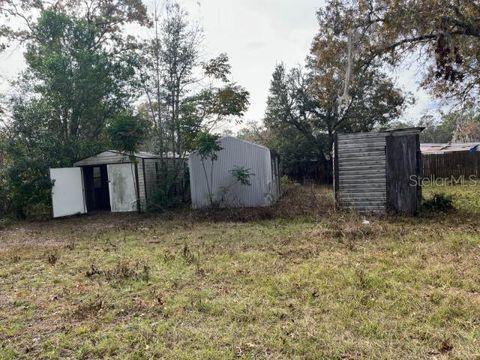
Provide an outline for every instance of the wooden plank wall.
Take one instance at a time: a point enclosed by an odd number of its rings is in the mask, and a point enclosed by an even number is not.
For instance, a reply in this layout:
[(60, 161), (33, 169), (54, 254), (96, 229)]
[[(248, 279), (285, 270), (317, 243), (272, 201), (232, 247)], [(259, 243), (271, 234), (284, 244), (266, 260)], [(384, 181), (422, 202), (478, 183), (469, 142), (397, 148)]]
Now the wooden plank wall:
[(405, 214), (414, 215), (419, 207), (421, 199), (421, 187), (415, 182), (420, 174), (419, 161), (419, 135), (409, 135), (395, 136), (393, 135), (386, 138), (387, 148), (387, 207), (392, 210)]
[(480, 152), (471, 153), (468, 151), (460, 151), (456, 152), (453, 152), (441, 154), (422, 154), (422, 176), (425, 177), (446, 178), (463, 176), (467, 178), (470, 176), (480, 177)]
[(346, 208), (365, 213), (370, 212), (384, 213), (386, 209), (386, 133), (361, 133), (359, 134), (338, 134), (335, 146), (335, 190), (336, 206), (339, 208)]

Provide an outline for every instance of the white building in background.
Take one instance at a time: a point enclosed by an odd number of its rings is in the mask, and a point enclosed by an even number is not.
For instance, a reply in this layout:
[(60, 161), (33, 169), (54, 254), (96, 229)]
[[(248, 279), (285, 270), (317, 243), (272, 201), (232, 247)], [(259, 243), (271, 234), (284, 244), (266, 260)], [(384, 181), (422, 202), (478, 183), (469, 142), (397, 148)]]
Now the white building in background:
[[(280, 196), (279, 162), (279, 157), (266, 147), (232, 137), (227, 136), (220, 139), (221, 150), (217, 153), (218, 159), (212, 163), (209, 159), (203, 161), (197, 151), (189, 155), (189, 167), (192, 208), (197, 209), (210, 206), (209, 191), (210, 173), (212, 176), (211, 192), (215, 203), (222, 207), (259, 207), (272, 205)], [(243, 185), (237, 181), (230, 171), (236, 168), (245, 168), (251, 173), (250, 180), (251, 185)]]

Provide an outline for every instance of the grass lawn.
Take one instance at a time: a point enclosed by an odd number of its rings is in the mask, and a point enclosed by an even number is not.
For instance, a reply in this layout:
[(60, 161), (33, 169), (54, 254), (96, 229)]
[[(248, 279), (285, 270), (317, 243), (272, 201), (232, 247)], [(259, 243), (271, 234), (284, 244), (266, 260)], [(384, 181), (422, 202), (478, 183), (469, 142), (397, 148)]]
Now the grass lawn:
[[(347, 359), (370, 358), (408, 359), (480, 359), (480, 186), (444, 187), (440, 191), (453, 193), (457, 210), (448, 214), (432, 214), (418, 218), (372, 217), (366, 225), (358, 215), (331, 211), (332, 195), (327, 188), (295, 188), (273, 209), (204, 212), (180, 211), (159, 215), (100, 215), (49, 221), (13, 223), (0, 230), (0, 359), (35, 358), (123, 358), (140, 359), (159, 358), (182, 359), (266, 358), (273, 359), (309, 358)], [(428, 188), (424, 192), (427, 198), (440, 189)]]

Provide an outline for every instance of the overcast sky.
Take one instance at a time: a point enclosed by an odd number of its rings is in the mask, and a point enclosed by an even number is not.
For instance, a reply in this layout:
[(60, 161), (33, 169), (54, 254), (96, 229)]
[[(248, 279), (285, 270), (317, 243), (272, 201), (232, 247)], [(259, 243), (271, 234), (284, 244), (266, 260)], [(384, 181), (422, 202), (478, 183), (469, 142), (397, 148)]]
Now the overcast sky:
[[(230, 58), (234, 80), (243, 86), (251, 93), (250, 108), (245, 118), (246, 121), (260, 121), (263, 117), (271, 75), (276, 64), (283, 61), (288, 67), (302, 64), (309, 51), (312, 40), (318, 29), (315, 11), (322, 5), (323, 1), (314, 0), (183, 0), (180, 2), (203, 28), (205, 32), (205, 57), (212, 57), (226, 51)], [(398, 84), (415, 95), (417, 103), (404, 113), (404, 119), (416, 121), (427, 111), (432, 112), (438, 105), (430, 98), (426, 92), (418, 88), (416, 75), (421, 69), (409, 65), (395, 75)], [(0, 55), (0, 91), (6, 90), (8, 80), (12, 80), (24, 65), (22, 49), (13, 47)]]

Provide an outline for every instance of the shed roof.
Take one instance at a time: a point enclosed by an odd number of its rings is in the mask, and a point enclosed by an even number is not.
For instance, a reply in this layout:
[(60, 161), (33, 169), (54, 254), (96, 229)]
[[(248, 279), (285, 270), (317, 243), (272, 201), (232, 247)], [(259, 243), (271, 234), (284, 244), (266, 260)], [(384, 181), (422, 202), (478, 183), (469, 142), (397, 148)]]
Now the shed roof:
[[(110, 164), (117, 163), (127, 163), (131, 161), (128, 153), (115, 150), (108, 150), (97, 154), (74, 163), (74, 166), (79, 167), (83, 166), (96, 165)], [(158, 159), (162, 157), (160, 155), (147, 152), (142, 151), (134, 153), (134, 157), (141, 159)], [(172, 158), (174, 157), (172, 152), (168, 152), (165, 157), (168, 158)]]
[(376, 136), (382, 135), (386, 136), (391, 135), (395, 136), (410, 135), (414, 135), (418, 134), (424, 130), (424, 127), (412, 127), (408, 128), (390, 129), (376, 131), (364, 132), (342, 133), (338, 133), (344, 136), (353, 137)]
[(270, 151), (270, 149), (262, 145), (257, 144), (246, 140), (240, 139), (236, 137), (230, 136), (224, 136), (220, 138), (220, 140), (229, 139), (247, 144), (253, 146), (269, 151)]
[[(223, 136), (219, 138), (220, 142), (222, 142), (224, 140), (231, 140), (242, 143), (252, 146), (271, 152), (273, 155), (278, 156), (278, 154), (272, 150), (262, 145), (257, 144), (246, 140), (240, 139), (236, 137), (228, 135), (227, 136)], [(197, 152), (197, 150), (196, 150), (191, 153), (192, 154), (198, 153)]]
[(395, 136), (396, 135), (407, 135), (418, 134), (424, 130), (426, 128), (424, 127), (410, 127), (410, 128), (390, 129), (385, 131), (385, 132), (390, 133)]
[(468, 151), (473, 152), (480, 151), (480, 142), (476, 143), (422, 143), (420, 146), (421, 152), (424, 154), (442, 154), (461, 151)]

